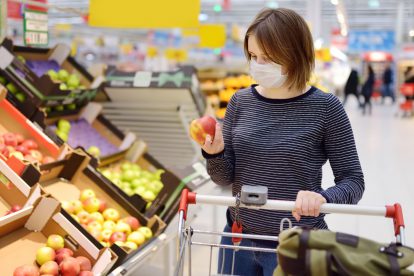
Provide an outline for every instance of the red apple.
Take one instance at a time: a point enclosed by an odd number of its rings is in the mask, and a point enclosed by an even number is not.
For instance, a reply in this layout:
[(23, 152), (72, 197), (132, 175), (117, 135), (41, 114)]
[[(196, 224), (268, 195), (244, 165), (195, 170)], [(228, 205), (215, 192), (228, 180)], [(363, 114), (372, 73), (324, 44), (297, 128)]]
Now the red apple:
[(132, 231), (135, 231), (136, 230), (141, 226), (137, 218), (130, 216), (125, 218), (121, 220), (126, 223), (131, 227)]
[(126, 234), (122, 232), (114, 232), (111, 236), (109, 240), (111, 243), (115, 243), (117, 241), (125, 242), (126, 240)]
[(49, 261), (53, 261), (55, 259), (56, 255), (54, 249), (49, 247), (42, 247), (38, 249), (36, 253), (36, 261), (40, 266)]
[(210, 116), (204, 116), (200, 118), (192, 121), (190, 127), (190, 136), (197, 142), (202, 145), (205, 143), (206, 135), (210, 135), (212, 140), (214, 139), (216, 126), (217, 123), (215, 119)]
[(18, 145), (16, 138), (16, 135), (12, 133), (7, 133), (3, 135), (4, 143), (6, 146), (10, 146), (15, 147)]
[(43, 158), (43, 154), (39, 151), (34, 149), (30, 150), (29, 149), (29, 154), (34, 157), (37, 161), (41, 162)]
[(13, 276), (39, 276), (39, 270), (36, 266), (32, 265), (22, 265), (14, 270)]
[(22, 207), (21, 206), (16, 204), (15, 206), (14, 204), (10, 210), (12, 212), (16, 212), (22, 209)]
[(1, 154), (3, 155), (7, 158), (9, 158), (10, 152), (7, 146), (6, 146), (2, 149)]
[(56, 256), (55, 261), (59, 264), (65, 259), (73, 256), (73, 251), (67, 248), (64, 248), (56, 250)]
[(59, 275), (59, 267), (57, 263), (53, 261), (49, 261), (45, 263), (40, 267), (40, 275), (44, 275), (46, 274), (51, 275), (55, 275), (55, 276)]
[(19, 145), (24, 142), (25, 139), (23, 135), (21, 134), (15, 134), (15, 137), (18, 144)]
[(38, 144), (33, 140), (29, 139), (24, 141), (23, 141), (22, 145), (26, 147), (30, 150), (34, 150), (38, 149)]
[(94, 274), (90, 271), (81, 271), (79, 275), (78, 273), (78, 276), (94, 276)]
[(46, 164), (51, 163), (56, 161), (56, 159), (50, 156), (45, 156), (42, 160), (42, 164)]
[(61, 275), (66, 276), (76, 276), (78, 275), (80, 271), (80, 267), (79, 263), (76, 259), (72, 257), (67, 257), (69, 258), (66, 258), (61, 262), (59, 266), (61, 274)]
[(64, 248), (64, 240), (62, 236), (53, 234), (48, 237), (46, 245), (49, 247), (54, 248), (52, 249), (56, 250)]
[(99, 199), (100, 203), (100, 206), (98, 211), (101, 213), (107, 208), (107, 204), (105, 200), (101, 199)]
[(25, 155), (29, 154), (29, 150), (24, 146), (23, 145), (19, 145), (15, 147), (15, 150), (22, 153), (24, 155)]
[(86, 225), (90, 222), (91, 222), (90, 214), (86, 211), (83, 210), (78, 213), (77, 214), (78, 217), (81, 224), (85, 224)]
[(98, 199), (94, 197), (91, 197), (83, 201), (83, 206), (84, 210), (85, 210), (90, 213), (93, 213), (98, 211), (100, 207), (100, 203), (99, 199)]
[(91, 263), (89, 259), (83, 256), (79, 256), (77, 257), (76, 258), (76, 259), (78, 262), (80, 266), (80, 270), (83, 271), (89, 271), (93, 268), (92, 267)]

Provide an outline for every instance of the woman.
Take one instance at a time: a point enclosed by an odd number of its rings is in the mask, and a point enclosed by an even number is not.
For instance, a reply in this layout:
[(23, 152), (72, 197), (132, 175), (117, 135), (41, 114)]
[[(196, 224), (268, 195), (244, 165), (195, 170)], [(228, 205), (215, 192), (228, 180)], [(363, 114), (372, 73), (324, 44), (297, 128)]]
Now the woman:
[(370, 115), (372, 113), (372, 109), (371, 98), (372, 97), (375, 80), (375, 76), (374, 71), (370, 63), (368, 66), (368, 75), (366, 80), (362, 88), (362, 94), (364, 98), (364, 102), (362, 107), (363, 109), (363, 114), (367, 113), (366, 112), (367, 106), (369, 106), (369, 111)]
[[(277, 211), (244, 209), (239, 210), (244, 234), (279, 235), (280, 219), (287, 217), (294, 220), (294, 225), (316, 228), (328, 228), (320, 211), (320, 206), (326, 202), (356, 204), (362, 196), (364, 189), (364, 179), (357, 153), (350, 123), (341, 103), (334, 95), (325, 93), (307, 84), (314, 67), (314, 53), (312, 36), (306, 23), (296, 12), (286, 9), (267, 9), (259, 13), (248, 29), (244, 46), (252, 76), (259, 84), (239, 91), (233, 96), (227, 108), (223, 129), (217, 123), (215, 137), (207, 137), (202, 152), (207, 161), (207, 169), (213, 181), (220, 185), (232, 185), (232, 192), (235, 196), (240, 190), (242, 185), (260, 185), (268, 187), (268, 198), (273, 199), (296, 201), (295, 209), (292, 214)], [(275, 254), (245, 251), (236, 251), (234, 275), (272, 275), (278, 261)], [(335, 186), (323, 190), (321, 186), (322, 167), (329, 160), (335, 176)], [(219, 273), (231, 274), (232, 250), (219, 250)], [(276, 248), (276, 242), (243, 240), (240, 245)], [(229, 232), (235, 219), (235, 209), (230, 207), (227, 213), (227, 224), (224, 231)], [(232, 244), (231, 238), (222, 238), (221, 244)]]

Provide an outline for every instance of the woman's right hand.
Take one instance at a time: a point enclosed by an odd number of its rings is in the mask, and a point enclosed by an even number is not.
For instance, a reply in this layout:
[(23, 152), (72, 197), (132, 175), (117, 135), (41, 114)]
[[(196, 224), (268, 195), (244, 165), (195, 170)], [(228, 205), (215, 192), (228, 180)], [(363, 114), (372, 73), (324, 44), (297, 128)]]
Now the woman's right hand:
[(205, 143), (201, 146), (203, 150), (207, 153), (211, 155), (217, 154), (223, 151), (224, 149), (224, 144), (222, 131), (220, 123), (216, 123), (215, 134), (214, 140), (210, 135), (206, 135)]

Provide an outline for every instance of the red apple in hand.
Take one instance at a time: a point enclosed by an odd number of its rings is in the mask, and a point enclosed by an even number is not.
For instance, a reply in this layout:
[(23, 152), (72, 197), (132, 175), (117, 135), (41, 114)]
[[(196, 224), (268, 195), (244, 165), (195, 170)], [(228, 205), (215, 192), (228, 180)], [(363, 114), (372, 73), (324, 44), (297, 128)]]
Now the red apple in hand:
[(38, 276), (39, 274), (39, 270), (36, 266), (32, 265), (22, 265), (14, 270), (13, 276)]
[(83, 256), (78, 256), (76, 259), (78, 262), (80, 266), (80, 270), (83, 271), (89, 271), (93, 268), (92, 267), (91, 263), (89, 259)]
[(207, 134), (211, 136), (212, 140), (214, 139), (215, 133), (216, 123), (217, 123), (215, 119), (210, 116), (204, 116), (200, 118), (192, 121), (190, 127), (190, 135), (195, 141), (201, 145), (205, 143), (206, 136)]
[(67, 257), (69, 258), (66, 258), (61, 262), (59, 266), (61, 274), (64, 276), (76, 276), (78, 275), (80, 271), (80, 267), (79, 263), (76, 259), (72, 257)]
[(23, 141), (22, 145), (29, 149), (30, 150), (34, 150), (38, 149), (38, 144), (33, 140), (29, 139), (24, 141)]
[(53, 261), (48, 261), (40, 267), (40, 275), (46, 275), (44, 274), (51, 275), (55, 275), (55, 276), (59, 275), (59, 267), (57, 263)]

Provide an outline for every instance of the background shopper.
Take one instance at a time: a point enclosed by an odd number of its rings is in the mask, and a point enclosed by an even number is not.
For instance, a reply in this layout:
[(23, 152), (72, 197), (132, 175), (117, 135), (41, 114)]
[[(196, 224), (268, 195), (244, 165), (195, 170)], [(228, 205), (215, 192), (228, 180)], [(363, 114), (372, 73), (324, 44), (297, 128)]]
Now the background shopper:
[(362, 94), (364, 98), (363, 106), (362, 107), (363, 111), (362, 111), (365, 116), (366, 113), (366, 109), (368, 108), (370, 114), (372, 113), (372, 109), (371, 98), (372, 97), (375, 80), (375, 74), (371, 65), (369, 63), (368, 68), (368, 72), (367, 77), (363, 85), (362, 90)]

